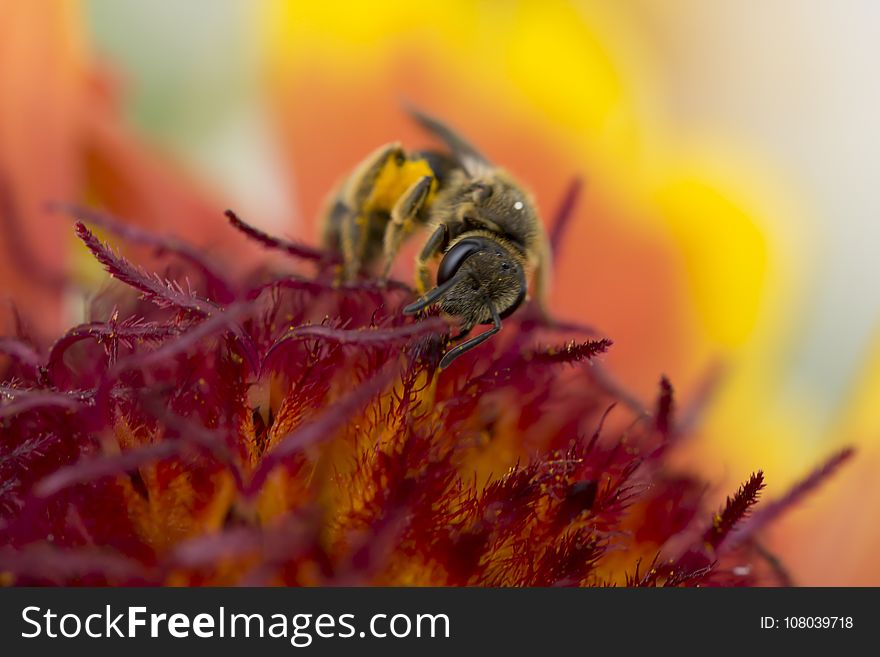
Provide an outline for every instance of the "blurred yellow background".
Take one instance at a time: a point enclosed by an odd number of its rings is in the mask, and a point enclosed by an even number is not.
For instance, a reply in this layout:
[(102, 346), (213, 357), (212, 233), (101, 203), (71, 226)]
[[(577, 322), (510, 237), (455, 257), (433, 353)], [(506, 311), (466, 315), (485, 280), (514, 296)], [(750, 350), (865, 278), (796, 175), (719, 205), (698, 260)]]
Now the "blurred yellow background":
[[(571, 178), (582, 175), (587, 184), (577, 217), (558, 255), (552, 307), (558, 315), (596, 326), (616, 343), (607, 362), (624, 385), (650, 401), (661, 372), (671, 376), (683, 409), (716, 366), (724, 376), (682, 465), (692, 465), (718, 482), (719, 496), (755, 468), (766, 470), (769, 497), (777, 496), (825, 456), (846, 443), (861, 448), (855, 461), (774, 530), (773, 544), (799, 584), (879, 585), (880, 570), (871, 557), (880, 545), (880, 485), (873, 473), (880, 464), (880, 344), (874, 338), (880, 301), (875, 290), (880, 203), (871, 180), (873, 155), (880, 151), (880, 92), (871, 63), (880, 60), (880, 6), (868, 2), (640, 0), (625, 2), (448, 2), (430, 5), (402, 1), (348, 2), (90, 0), (53, 3), (50, 9), (0, 0), (0, 165), (24, 198), (29, 240), (40, 244), (44, 262), (63, 262), (72, 252), (63, 221), (45, 219), (39, 207), (46, 198), (87, 201), (208, 244), (221, 245), (219, 214), (227, 204), (263, 228), (313, 240), (315, 216), (332, 184), (373, 147), (397, 138), (414, 147), (426, 143), (399, 109), (406, 99), (446, 119), (532, 188), (545, 217), (550, 217)], [(8, 262), (0, 271), (8, 291), (31, 290)], [(60, 305), (61, 325), (74, 321), (77, 305)], [(405, 261), (397, 275), (409, 277)]]

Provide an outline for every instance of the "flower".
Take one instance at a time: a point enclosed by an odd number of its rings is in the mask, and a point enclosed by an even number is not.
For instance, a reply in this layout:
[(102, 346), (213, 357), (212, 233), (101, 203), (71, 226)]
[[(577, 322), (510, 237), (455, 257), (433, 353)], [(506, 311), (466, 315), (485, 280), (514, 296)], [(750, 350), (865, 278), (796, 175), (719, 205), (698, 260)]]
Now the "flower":
[[(651, 96), (659, 75), (619, 9), (570, 3), (516, 3), (512, 8), (455, 1), (437, 10), (389, 0), (355, 10), (347, 3), (264, 3), (254, 12), (266, 13), (267, 85), (278, 121), (273, 136), (290, 168), (290, 182), (306, 223), (344, 169), (382, 141), (416, 137), (398, 112), (401, 95), (449, 119), (531, 186), (544, 209), (561, 194), (570, 171), (588, 174), (585, 220), (574, 223), (558, 253), (552, 308), (568, 317), (588, 318), (613, 336), (619, 346), (590, 360), (591, 385), (617, 403), (602, 440), (621, 438), (625, 423), (644, 415), (640, 400), (673, 396), (654, 392), (658, 371), (671, 373), (681, 408), (674, 423), (680, 436), (692, 436), (707, 364), (719, 356), (732, 365), (726, 385), (699, 427), (700, 436), (661, 459), (668, 495), (656, 499), (663, 513), (631, 503), (619, 529), (633, 534), (632, 544), (610, 546), (598, 562), (610, 581), (625, 581), (639, 555), (650, 564), (659, 549), (643, 519), (661, 518), (671, 533), (683, 521), (665, 507), (700, 508), (684, 523), (707, 518), (721, 485), (711, 466), (721, 463), (742, 479), (754, 463), (769, 471), (767, 494), (775, 495), (823, 446), (805, 437), (818, 432), (807, 402), (790, 411), (780, 404), (776, 370), (796, 319), (790, 244), (802, 235), (800, 227), (774, 234), (768, 218), (801, 216), (777, 201), (772, 175), (716, 143), (662, 121), (664, 98)], [(147, 360), (146, 383), (176, 380), (151, 349), (181, 338), (170, 355), (174, 363), (190, 350), (200, 354), (227, 329), (204, 321), (217, 311), (203, 301), (250, 316), (245, 292), (267, 280), (239, 273), (249, 254), (232, 244), (236, 232), (217, 227), (215, 203), (121, 121), (115, 79), (91, 56), (75, 3), (6, 5), (0, 23), (0, 221), (0, 277), (16, 305), (0, 304), (0, 330), (16, 336), (0, 339), (3, 426), (18, 427), (0, 446), (4, 538), (23, 549), (4, 555), (17, 581), (28, 581), (26, 563), (48, 564), (56, 530), (19, 535), (39, 481), (82, 457), (119, 449), (121, 462), (101, 460), (75, 476), (110, 476), (155, 458), (160, 465), (176, 457), (162, 440), (177, 417), (135, 406), (156, 435), (80, 425), (107, 373), (96, 346), (108, 346), (107, 362), (138, 353)], [(876, 421), (861, 423), (858, 411), (836, 440), (860, 443), (859, 474), (851, 472), (797, 528), (772, 537), (800, 582), (861, 583), (877, 576), (871, 553), (876, 533), (857, 510), (877, 495), (870, 472), (876, 460)], [(174, 257), (139, 260), (182, 286), (163, 291), (164, 282), (128, 269), (127, 278), (154, 301), (170, 298), (193, 306), (171, 321), (170, 310), (135, 303), (116, 289), (93, 301), (89, 321), (65, 334), (52, 351), (49, 340), (79, 315), (68, 301), (98, 280), (59, 219), (44, 212), (46, 201), (62, 199), (106, 208), (132, 223), (119, 223), (79, 210), (78, 217), (124, 239), (124, 253), (137, 244)], [(112, 557), (65, 551), (66, 564), (98, 564), (104, 574), (133, 557), (140, 568), (165, 561), (195, 511), (168, 493), (150, 503), (129, 495), (108, 518), (141, 517), (135, 524), (116, 523), (130, 538), (112, 540), (94, 528), (93, 544), (108, 548)], [(489, 435), (507, 438), (469, 456), (458, 472), (465, 480), (497, 478), (513, 466), (542, 458), (531, 437), (550, 417), (522, 432), (498, 411)], [(274, 424), (286, 378), (245, 376), (256, 432)], [(584, 335), (556, 335), (521, 318), (508, 324), (497, 347), (519, 331), (530, 348)], [(301, 288), (323, 296), (333, 279), (324, 275), (280, 283), (280, 296)], [(678, 472), (684, 450), (714, 487), (709, 492)], [(663, 541), (664, 554), (684, 555), (705, 529)], [(260, 240), (300, 258), (310, 250), (250, 230)], [(309, 339), (328, 340), (342, 328), (331, 320)], [(875, 384), (856, 395), (864, 409), (873, 409)], [(323, 407), (314, 399), (296, 411), (309, 420)], [(214, 241), (225, 261), (209, 260), (201, 246)], [(143, 387), (128, 370), (114, 389)], [(310, 334), (302, 329), (279, 347), (280, 354)], [(173, 230), (184, 242), (136, 229)], [(414, 335), (396, 334), (394, 345), (402, 351)], [(95, 516), (73, 509), (70, 526)], [(143, 514), (166, 517), (166, 527), (143, 521)], [(737, 578), (752, 567), (747, 559), (733, 566)], [(317, 324), (325, 315), (311, 306), (306, 313)], [(178, 482), (177, 495), (202, 499)], [(384, 291), (372, 291), (391, 317)], [(227, 524), (212, 517), (204, 533)], [(248, 360), (259, 363), (269, 355), (256, 351)], [(140, 440), (147, 452), (127, 455)], [(89, 547), (86, 533), (71, 541)], [(828, 476), (824, 467), (807, 484)], [(371, 344), (390, 336), (370, 333)], [(771, 580), (788, 581), (778, 568)]]
[[(73, 327), (46, 348), (22, 336), (2, 339), (0, 347), (9, 357), (2, 384), (0, 456), (0, 569), (6, 582), (16, 584), (203, 584), (572, 586), (577, 585), (748, 585), (789, 581), (758, 541), (762, 528), (817, 485), (850, 456), (844, 451), (779, 501), (758, 504), (765, 476), (754, 472), (717, 513), (706, 502), (707, 483), (670, 465), (669, 456), (687, 436), (696, 409), (678, 409), (671, 384), (662, 378), (654, 409), (644, 409), (614, 382), (600, 361), (612, 344), (581, 326), (549, 325), (527, 307), (507, 320), (499, 339), (437, 370), (450, 336), (448, 323), (436, 314), (414, 321), (400, 313), (413, 292), (401, 282), (336, 284), (333, 255), (265, 234), (229, 212), (230, 224), (260, 244), (300, 260), (299, 273), (266, 265), (244, 276), (230, 275), (195, 248), (126, 226), (99, 212), (71, 210), (120, 237), (160, 248), (168, 260), (163, 274), (149, 273), (113, 251), (82, 222), (75, 233), (119, 285), (93, 299), (90, 322)], [(567, 225), (568, 203), (557, 225)]]

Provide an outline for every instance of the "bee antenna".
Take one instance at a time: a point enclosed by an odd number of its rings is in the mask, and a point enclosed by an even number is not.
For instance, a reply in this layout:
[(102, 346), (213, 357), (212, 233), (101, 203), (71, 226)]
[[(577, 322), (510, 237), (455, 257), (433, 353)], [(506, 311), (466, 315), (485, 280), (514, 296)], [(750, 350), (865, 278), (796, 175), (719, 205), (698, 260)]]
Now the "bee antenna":
[(440, 369), (444, 369), (450, 365), (457, 357), (483, 343), (499, 331), (502, 326), (500, 317), (495, 307), (491, 302), (487, 300), (486, 304), (492, 316), (493, 322), (493, 327), (469, 340), (457, 346), (446, 353), (441, 360), (439, 365)]
[(455, 283), (459, 282), (466, 272), (459, 272), (448, 280), (434, 288), (418, 300), (407, 306), (403, 309), (403, 313), (407, 315), (412, 315), (425, 309), (439, 300)]

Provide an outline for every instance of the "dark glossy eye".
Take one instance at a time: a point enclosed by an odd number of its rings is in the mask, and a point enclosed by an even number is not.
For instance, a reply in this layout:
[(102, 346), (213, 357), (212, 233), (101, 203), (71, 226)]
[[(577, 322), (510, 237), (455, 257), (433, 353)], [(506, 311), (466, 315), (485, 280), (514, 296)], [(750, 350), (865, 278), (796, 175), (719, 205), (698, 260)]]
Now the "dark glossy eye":
[(470, 237), (462, 240), (449, 249), (440, 264), (437, 274), (437, 284), (441, 285), (453, 277), (466, 259), (475, 253), (482, 251), (492, 245), (484, 238)]

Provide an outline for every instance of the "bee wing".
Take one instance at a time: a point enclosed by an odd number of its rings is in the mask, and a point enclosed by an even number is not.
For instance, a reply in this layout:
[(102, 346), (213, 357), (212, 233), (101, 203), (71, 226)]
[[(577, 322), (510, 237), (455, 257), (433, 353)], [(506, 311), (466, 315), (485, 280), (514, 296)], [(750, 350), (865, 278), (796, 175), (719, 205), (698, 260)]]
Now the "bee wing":
[(465, 171), (471, 176), (477, 176), (496, 167), (468, 141), (448, 126), (436, 118), (427, 114), (409, 104), (406, 108), (413, 119), (424, 129), (444, 142)]

